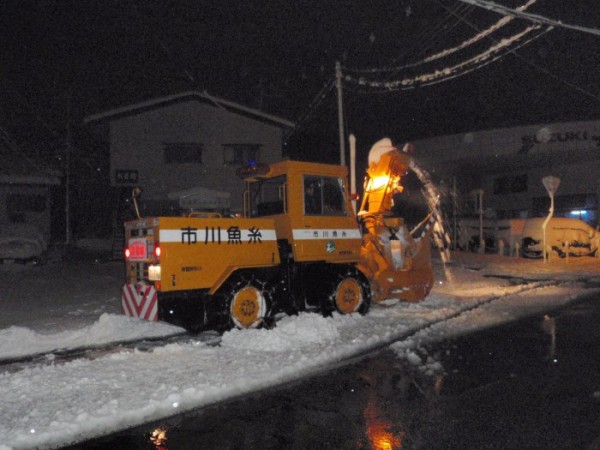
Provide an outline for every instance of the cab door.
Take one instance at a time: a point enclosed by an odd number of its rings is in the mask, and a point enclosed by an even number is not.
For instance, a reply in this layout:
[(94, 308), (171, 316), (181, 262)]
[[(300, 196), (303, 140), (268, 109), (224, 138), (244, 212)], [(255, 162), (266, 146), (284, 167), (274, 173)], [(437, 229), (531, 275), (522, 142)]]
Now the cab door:
[(347, 197), (348, 193), (344, 178), (325, 175), (313, 175), (305, 174), (302, 181), (303, 191), (301, 228), (294, 228), (293, 233), (295, 256), (298, 261), (315, 261), (344, 262), (358, 260), (359, 256), (362, 237), (354, 215)]

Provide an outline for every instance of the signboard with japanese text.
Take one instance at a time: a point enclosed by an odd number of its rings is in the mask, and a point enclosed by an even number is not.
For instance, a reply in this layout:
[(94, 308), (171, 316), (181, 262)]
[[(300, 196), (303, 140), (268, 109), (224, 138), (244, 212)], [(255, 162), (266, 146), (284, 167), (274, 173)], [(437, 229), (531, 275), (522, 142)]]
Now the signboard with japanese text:
[(131, 169), (116, 169), (114, 175), (116, 184), (134, 184), (138, 183), (138, 171)]

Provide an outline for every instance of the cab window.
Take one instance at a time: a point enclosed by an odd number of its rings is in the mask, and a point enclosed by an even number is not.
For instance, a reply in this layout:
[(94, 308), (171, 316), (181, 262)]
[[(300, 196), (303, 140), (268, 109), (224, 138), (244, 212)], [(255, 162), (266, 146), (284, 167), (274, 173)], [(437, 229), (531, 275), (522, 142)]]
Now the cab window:
[(344, 188), (343, 179), (334, 177), (314, 176), (304, 176), (304, 211), (305, 215), (338, 216), (346, 214)]
[(281, 214), (286, 212), (286, 176), (280, 176), (273, 178), (251, 182), (249, 185), (250, 205), (250, 212), (252, 217), (257, 217)]

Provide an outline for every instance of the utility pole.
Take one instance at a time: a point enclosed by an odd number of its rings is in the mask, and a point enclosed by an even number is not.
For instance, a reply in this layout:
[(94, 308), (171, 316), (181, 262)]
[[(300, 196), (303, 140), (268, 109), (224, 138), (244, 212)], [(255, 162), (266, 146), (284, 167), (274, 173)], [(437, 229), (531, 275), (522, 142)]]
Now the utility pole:
[(71, 112), (72, 94), (70, 87), (67, 96), (66, 144), (65, 155), (65, 244), (69, 245), (71, 241), (70, 212), (70, 163), (72, 140)]
[(338, 103), (338, 123), (339, 133), (340, 155), (340, 164), (344, 167), (346, 163), (345, 158), (345, 151), (344, 130), (343, 109), (342, 86), (342, 76), (341, 65), (338, 60), (336, 63), (336, 83)]
[(353, 209), (356, 215), (357, 210), (356, 189), (356, 139), (355, 135), (351, 133), (349, 136), (350, 156), (350, 189), (352, 205)]
[(456, 178), (457, 177), (453, 176), (453, 189), (452, 193), (453, 201), (453, 248), (455, 251), (457, 247), (457, 216), (458, 204), (456, 182)]

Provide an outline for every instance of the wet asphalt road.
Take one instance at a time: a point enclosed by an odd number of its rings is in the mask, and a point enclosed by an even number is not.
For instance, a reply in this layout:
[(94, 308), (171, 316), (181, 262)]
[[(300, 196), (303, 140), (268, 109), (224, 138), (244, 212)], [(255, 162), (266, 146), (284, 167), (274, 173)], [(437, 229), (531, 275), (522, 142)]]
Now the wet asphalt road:
[(378, 449), (600, 449), (600, 299), (594, 298), (548, 314), (460, 338), (415, 351), (427, 365), (411, 363), (397, 358), (391, 351), (272, 392), (257, 394), (243, 399), (75, 446), (70, 449)]

